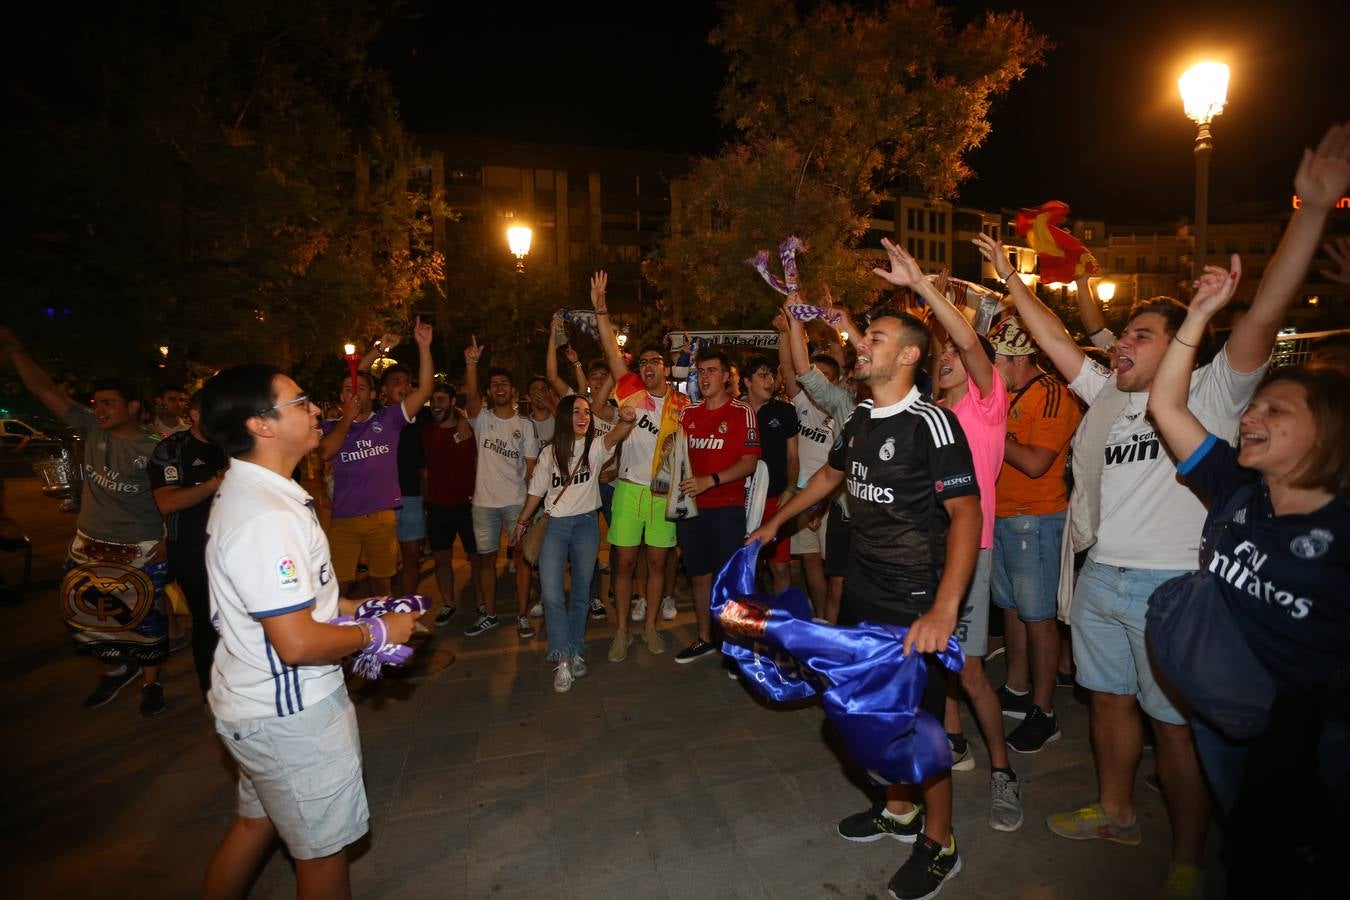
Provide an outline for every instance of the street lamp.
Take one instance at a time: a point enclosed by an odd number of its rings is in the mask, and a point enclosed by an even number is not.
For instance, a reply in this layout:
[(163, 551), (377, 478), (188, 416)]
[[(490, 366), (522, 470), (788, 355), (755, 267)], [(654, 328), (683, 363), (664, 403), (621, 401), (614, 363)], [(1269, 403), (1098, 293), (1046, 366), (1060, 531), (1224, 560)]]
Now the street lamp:
[(1178, 82), (1185, 113), (1198, 127), (1194, 150), (1196, 165), (1195, 209), (1195, 248), (1193, 256), (1193, 277), (1198, 278), (1203, 271), (1207, 247), (1208, 188), (1209, 162), (1213, 147), (1210, 124), (1222, 111), (1226, 102), (1230, 68), (1225, 63), (1205, 62), (1191, 67), (1181, 77)]
[(523, 272), (524, 266), (524, 260), (530, 251), (532, 236), (532, 228), (518, 224), (507, 229), (507, 238), (510, 251), (517, 259), (516, 269)]
[(1103, 305), (1107, 305), (1114, 298), (1116, 291), (1116, 286), (1114, 282), (1107, 280), (1103, 280), (1097, 284), (1096, 291), (1098, 298), (1102, 301)]

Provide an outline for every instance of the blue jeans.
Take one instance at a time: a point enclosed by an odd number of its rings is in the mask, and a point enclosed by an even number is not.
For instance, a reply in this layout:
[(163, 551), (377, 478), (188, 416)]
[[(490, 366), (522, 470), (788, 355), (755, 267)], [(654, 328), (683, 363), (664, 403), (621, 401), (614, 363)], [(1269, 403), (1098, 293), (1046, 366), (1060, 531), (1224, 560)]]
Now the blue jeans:
[[(599, 547), (598, 512), (592, 511), (581, 515), (550, 518), (539, 558), (539, 571), (548, 635), (548, 661), (558, 661), (584, 652), (584, 632), (587, 620), (591, 579)], [(570, 597), (565, 599), (563, 584), (564, 571), (570, 559), (571, 565)]]
[(996, 518), (994, 534), (994, 557), (992, 573), (992, 595), (994, 604), (1001, 609), (1015, 609), (1022, 622), (1036, 622), (1055, 618), (1057, 614), (1057, 594), (1059, 582), (1060, 550), (1067, 511), (1041, 515), (1019, 515)]
[[(614, 482), (602, 482), (599, 486), (602, 504), (600, 512), (604, 517), (607, 528), (612, 521), (612, 504), (614, 493)], [(591, 599), (599, 599), (601, 587), (598, 550), (591, 578)], [(616, 571), (616, 552), (614, 547), (611, 543), (609, 566), (611, 574)]]

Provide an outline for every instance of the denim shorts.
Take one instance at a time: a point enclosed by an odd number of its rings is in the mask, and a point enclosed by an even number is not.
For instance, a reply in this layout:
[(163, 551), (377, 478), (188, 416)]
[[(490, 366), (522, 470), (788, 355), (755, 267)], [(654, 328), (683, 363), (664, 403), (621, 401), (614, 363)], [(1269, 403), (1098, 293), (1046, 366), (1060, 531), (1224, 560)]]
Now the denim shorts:
[(1182, 573), (1178, 571), (1126, 568), (1101, 564), (1089, 559), (1082, 567), (1076, 586), (1071, 616), (1072, 644), (1077, 683), (1087, 690), (1120, 695), (1135, 695), (1146, 714), (1166, 724), (1183, 725), (1188, 722), (1161, 687), (1150, 661), (1145, 638), (1145, 625), (1149, 598), (1158, 586)]
[(396, 528), (397, 540), (401, 543), (420, 541), (426, 537), (426, 524), (423, 508), (423, 498), (419, 496), (403, 496), (402, 501), (402, 506), (396, 509)]
[(472, 505), (473, 534), (477, 552), (481, 554), (495, 554), (499, 549), (503, 527), (508, 530), (512, 529), (519, 518), (524, 505), (517, 505), (505, 507), (488, 507)]
[(994, 555), (992, 571), (992, 595), (994, 604), (1001, 609), (1016, 609), (1022, 622), (1034, 622), (1054, 619), (1057, 614), (1057, 595), (1060, 573), (1060, 552), (1067, 511), (1041, 515), (1021, 515), (996, 518), (994, 534)]
[(355, 711), (343, 685), (325, 699), (295, 715), (236, 721), (216, 719), (214, 729), (239, 767), (238, 814), (246, 819), (268, 818), (295, 859), (316, 859), (337, 853), (367, 833), (369, 814), (362, 776), (362, 757)]
[(990, 576), (992, 561), (992, 549), (986, 548), (979, 550), (969, 589), (959, 617), (955, 633), (966, 656), (985, 657), (988, 647), (990, 588)]

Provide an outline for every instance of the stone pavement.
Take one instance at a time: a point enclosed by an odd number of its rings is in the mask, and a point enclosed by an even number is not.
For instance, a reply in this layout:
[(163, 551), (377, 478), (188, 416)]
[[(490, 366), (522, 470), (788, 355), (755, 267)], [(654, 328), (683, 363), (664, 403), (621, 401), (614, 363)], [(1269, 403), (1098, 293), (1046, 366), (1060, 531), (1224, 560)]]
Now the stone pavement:
[[(372, 818), (370, 834), (353, 851), (352, 880), (358, 898), (852, 898), (887, 897), (886, 881), (909, 851), (895, 841), (849, 844), (834, 833), (835, 821), (868, 805), (848, 766), (831, 750), (819, 705), (784, 711), (759, 704), (712, 659), (677, 667), (672, 652), (653, 657), (637, 640), (622, 665), (604, 660), (614, 616), (590, 625), (590, 672), (566, 694), (553, 693), (543, 634), (523, 643), (508, 625), (472, 642), (460, 636), (470, 617), (462, 610), (450, 629), (439, 629), (430, 651), (452, 651), (457, 662), (435, 675), (389, 682), (356, 693)], [(18, 606), (0, 607), (5, 628), (0, 664), (7, 688), (3, 873), (10, 897), (194, 897), (205, 865), (232, 817), (234, 786), (226, 755), (202, 712), (187, 650), (171, 658), (163, 677), (170, 710), (153, 721), (138, 718), (135, 690), (94, 712), (79, 707), (96, 676), (89, 661), (74, 658), (55, 610), (56, 577), (73, 524), (27, 480), (9, 481), (10, 509), (35, 539), (34, 582)], [(955, 822), (964, 868), (942, 893), (943, 898), (1139, 898), (1155, 896), (1166, 872), (1169, 832), (1161, 798), (1141, 784), (1153, 761), (1146, 753), (1136, 799), (1146, 842), (1139, 848), (1057, 839), (1042, 824), (1047, 814), (1089, 801), (1095, 796), (1084, 708), (1062, 689), (1057, 697), (1065, 737), (1038, 755), (1012, 757), (1022, 781), (1027, 823), (1013, 835), (994, 832), (987, 824), (988, 760), (968, 718), (979, 767), (956, 775)], [(293, 897), (294, 875), (283, 852), (270, 856), (251, 897)], [(688, 601), (667, 631), (674, 651), (694, 636)], [(15, 579), (18, 557), (0, 556), (0, 571)]]

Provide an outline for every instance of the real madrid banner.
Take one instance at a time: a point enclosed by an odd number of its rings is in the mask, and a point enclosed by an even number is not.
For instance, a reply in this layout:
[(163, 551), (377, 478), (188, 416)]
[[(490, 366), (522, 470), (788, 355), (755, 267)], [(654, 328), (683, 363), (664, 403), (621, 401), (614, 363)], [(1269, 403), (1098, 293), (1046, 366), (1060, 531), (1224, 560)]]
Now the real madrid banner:
[(740, 330), (722, 331), (712, 330), (710, 331), (674, 331), (667, 334), (666, 340), (671, 350), (679, 351), (692, 341), (697, 340), (701, 347), (720, 346), (756, 349), (777, 350), (779, 334), (773, 330)]

